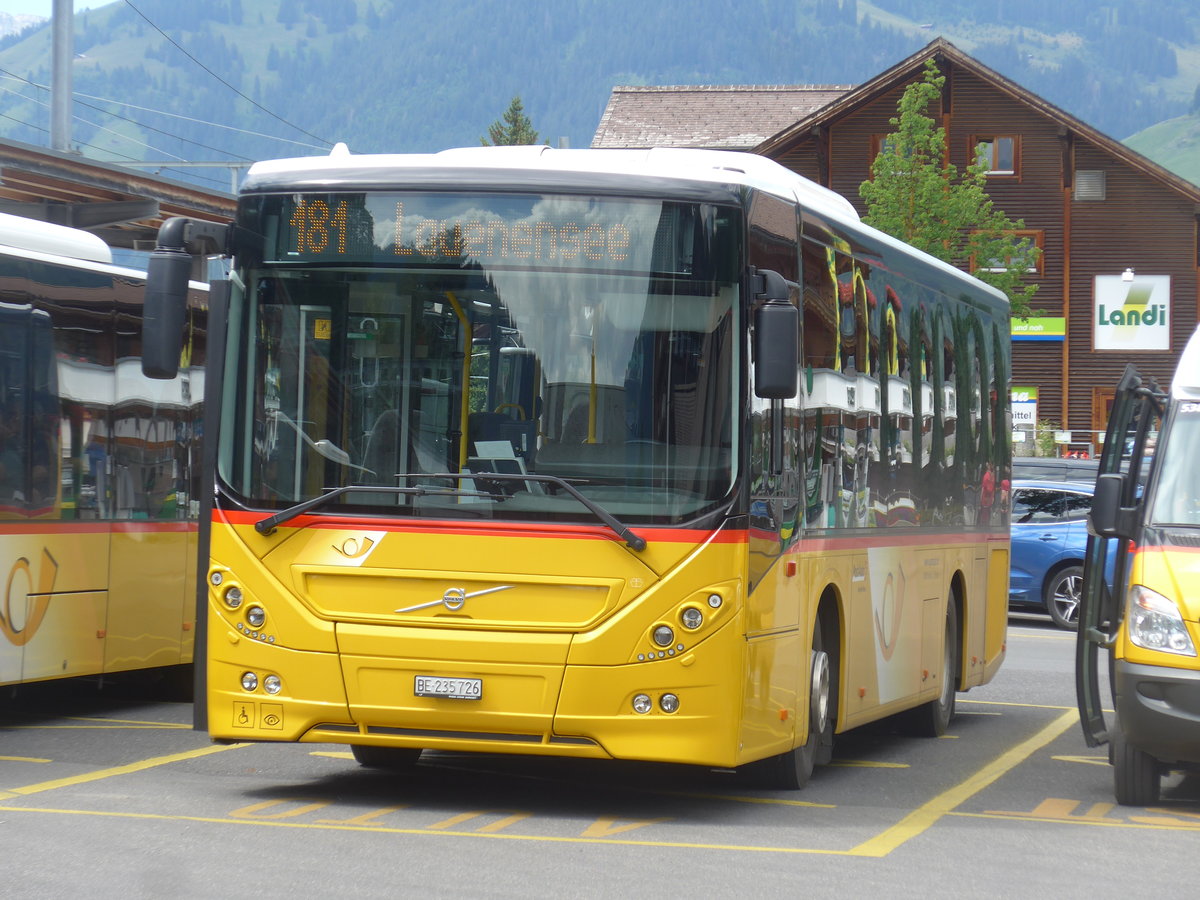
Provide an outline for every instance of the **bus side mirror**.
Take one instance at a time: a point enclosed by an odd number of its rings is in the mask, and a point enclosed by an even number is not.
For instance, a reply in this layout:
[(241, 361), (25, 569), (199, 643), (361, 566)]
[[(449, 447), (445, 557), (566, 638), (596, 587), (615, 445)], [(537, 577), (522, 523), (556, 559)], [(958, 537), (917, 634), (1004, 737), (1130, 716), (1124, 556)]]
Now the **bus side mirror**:
[(752, 277), (756, 283), (755, 298), (758, 302), (753, 316), (754, 338), (754, 395), (764, 399), (791, 399), (797, 395), (799, 352), (799, 310), (789, 301), (787, 281), (778, 273), (771, 270), (760, 270)]
[(143, 311), (142, 354), (142, 369), (145, 376), (156, 379), (172, 379), (177, 375), (182, 348), (184, 315), (186, 307), (189, 278), (192, 267), (192, 256), (183, 250), (159, 248), (153, 251), (148, 264)]
[(1124, 508), (1120, 506), (1125, 487), (1125, 475), (1118, 473), (1106, 473), (1098, 476), (1091, 506), (1088, 517), (1088, 528), (1090, 533), (1099, 537), (1133, 539), (1133, 517), (1137, 510)]

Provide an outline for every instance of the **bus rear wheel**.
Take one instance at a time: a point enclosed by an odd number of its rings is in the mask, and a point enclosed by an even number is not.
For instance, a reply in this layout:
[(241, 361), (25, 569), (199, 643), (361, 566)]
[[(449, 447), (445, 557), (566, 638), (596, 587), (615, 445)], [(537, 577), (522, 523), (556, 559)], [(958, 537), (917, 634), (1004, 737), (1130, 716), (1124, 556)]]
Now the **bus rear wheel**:
[(939, 674), (941, 689), (937, 698), (911, 710), (906, 717), (913, 733), (921, 736), (939, 737), (945, 734), (955, 711), (957, 686), (956, 682), (959, 665), (959, 642), (956, 604), (952, 596), (948, 602), (945, 623), (945, 631), (941, 670)]
[(352, 745), (351, 750), (356, 761), (364, 767), (402, 771), (413, 767), (421, 756), (422, 750), (418, 748), (398, 747), (388, 747), (369, 745)]
[(1158, 803), (1160, 796), (1161, 778), (1160, 765), (1154, 757), (1128, 743), (1118, 723), (1114, 721), (1111, 729), (1112, 759), (1114, 775), (1114, 793), (1118, 804), (1128, 806), (1146, 806)]

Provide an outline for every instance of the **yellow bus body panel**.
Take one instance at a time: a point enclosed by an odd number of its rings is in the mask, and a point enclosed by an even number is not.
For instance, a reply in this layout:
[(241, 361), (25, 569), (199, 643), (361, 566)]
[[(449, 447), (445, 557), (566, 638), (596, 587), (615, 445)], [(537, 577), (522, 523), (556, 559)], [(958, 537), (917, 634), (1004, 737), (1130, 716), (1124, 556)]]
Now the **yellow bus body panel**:
[[(1007, 551), (965, 542), (918, 544), (919, 534), (899, 546), (866, 546), (864, 542), (798, 544), (781, 554), (764, 553), (750, 592), (753, 545), (742, 532), (665, 533), (637, 554), (597, 530), (365, 523), (355, 528), (328, 521), (286, 526), (266, 537), (253, 530), (250, 516), (234, 523), (217, 518), (213, 525), (209, 595), (208, 729), (221, 739), (327, 741), (477, 751), (608, 757), (733, 766), (786, 751), (807, 739), (811, 640), (822, 595), (833, 595), (841, 634), (839, 731), (938, 697), (946, 606), (956, 587), (962, 594), (960, 687), (985, 682), (1004, 656), (1003, 618), (991, 606), (1006, 606)], [(416, 695), (417, 677), (481, 679), (480, 695), (467, 700)], [(681, 623), (684, 608), (699, 609), (703, 623), (692, 632)], [(265, 623), (255, 628), (246, 618), (251, 606), (265, 610)], [(641, 693), (651, 698), (651, 711), (637, 713), (632, 700)], [(676, 712), (662, 709), (667, 693), (680, 699)], [(265, 694), (267, 676), (279, 678), (279, 693)], [(235, 607), (226, 601), (226, 592), (236, 587), (242, 599)], [(655, 631), (670, 627), (670, 641), (656, 644)], [(241, 680), (253, 674), (252, 691)]]
[(38, 523), (22, 533), (14, 523), (3, 523), (1, 571), (4, 575), (4, 595), (0, 603), (0, 685), (111, 672), (191, 662), (193, 649), (195, 527), (182, 524), (63, 521)]

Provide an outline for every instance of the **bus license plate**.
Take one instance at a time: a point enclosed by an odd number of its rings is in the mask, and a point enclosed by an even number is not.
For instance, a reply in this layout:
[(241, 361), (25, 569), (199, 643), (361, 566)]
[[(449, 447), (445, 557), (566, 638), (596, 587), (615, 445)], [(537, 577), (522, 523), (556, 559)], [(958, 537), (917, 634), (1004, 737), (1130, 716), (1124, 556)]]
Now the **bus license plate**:
[(414, 695), (424, 697), (437, 697), (453, 699), (467, 699), (474, 700), (481, 699), (482, 693), (482, 679), (475, 678), (440, 677), (428, 676), (415, 676)]

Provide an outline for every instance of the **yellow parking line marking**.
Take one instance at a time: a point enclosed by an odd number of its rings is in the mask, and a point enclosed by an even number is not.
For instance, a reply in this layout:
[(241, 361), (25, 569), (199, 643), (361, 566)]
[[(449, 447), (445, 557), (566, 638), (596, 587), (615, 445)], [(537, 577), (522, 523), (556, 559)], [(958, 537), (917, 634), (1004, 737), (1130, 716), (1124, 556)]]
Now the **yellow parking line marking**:
[(857, 846), (849, 853), (856, 856), (884, 857), (909, 840), (923, 833), (945, 815), (997, 780), (1037, 751), (1050, 743), (1066, 731), (1076, 719), (1076, 711), (1072, 710), (1062, 714), (1030, 738), (1007, 751), (960, 784), (944, 792), (904, 817), (900, 822)]
[(0, 799), (11, 799), (15, 797), (29, 795), (146, 770), (171, 763), (197, 758), (227, 750), (248, 746), (248, 744), (232, 744), (207, 746), (193, 750), (148, 759), (124, 765), (21, 787), (13, 788), (0, 792)]
[(895, 769), (906, 769), (911, 767), (910, 764), (863, 760), (854, 760), (838, 759), (834, 758), (828, 765), (835, 767), (872, 768)]
[(1061, 756), (1054, 756), (1051, 758), (1057, 761), (1062, 761), (1105, 766), (1110, 764), (1107, 756), (1091, 756), (1063, 755)]
[(144, 720), (132, 720), (104, 717), (63, 717), (70, 721), (97, 722), (169, 728), (190, 729), (193, 727), (190, 723), (182, 723), (160, 722)]
[(39, 763), (48, 763), (52, 761), (47, 758), (38, 758), (14, 756), (0, 756), (0, 761), (28, 762)]
[(1027, 637), (1064, 642), (1068, 641), (1073, 643), (1077, 641), (1077, 637), (1073, 634), (1059, 634), (1031, 631), (1027, 632), (1023, 631), (1019, 634), (1023, 638)]
[(975, 818), (1056, 824), (1084, 825), (1094, 827), (1137, 829), (1142, 830), (1200, 831), (1200, 822), (1193, 823), (1171, 817), (1135, 816), (1128, 820), (1079, 817), (1060, 818), (1035, 816), (1031, 814), (1017, 815), (1012, 813), (980, 812), (948, 812), (948, 816)]
[(476, 831), (432, 831), (427, 828), (406, 828), (315, 823), (303, 823), (275, 820), (247, 819), (87, 810), (0, 806), (0, 812), (13, 812), (127, 818), (155, 821), (190, 822), (217, 824), (230, 824), (281, 828), (354, 831), (434, 837), (460, 837), (552, 843), (637, 846), (644, 847), (755, 852), (797, 855), (826, 855), (839, 856), (862, 855), (846, 850), (703, 843), (672, 841), (652, 841), (616, 838), (596, 838), (514, 834)]
[(310, 756), (350, 760), (354, 758), (352, 752), (328, 751), (317, 751), (309, 753)]
[(648, 790), (643, 793), (694, 799), (719, 800), (750, 804), (790, 806), (826, 809), (834, 809), (837, 805), (808, 801), (794, 800), (771, 797), (762, 797), (695, 792), (667, 791)]

